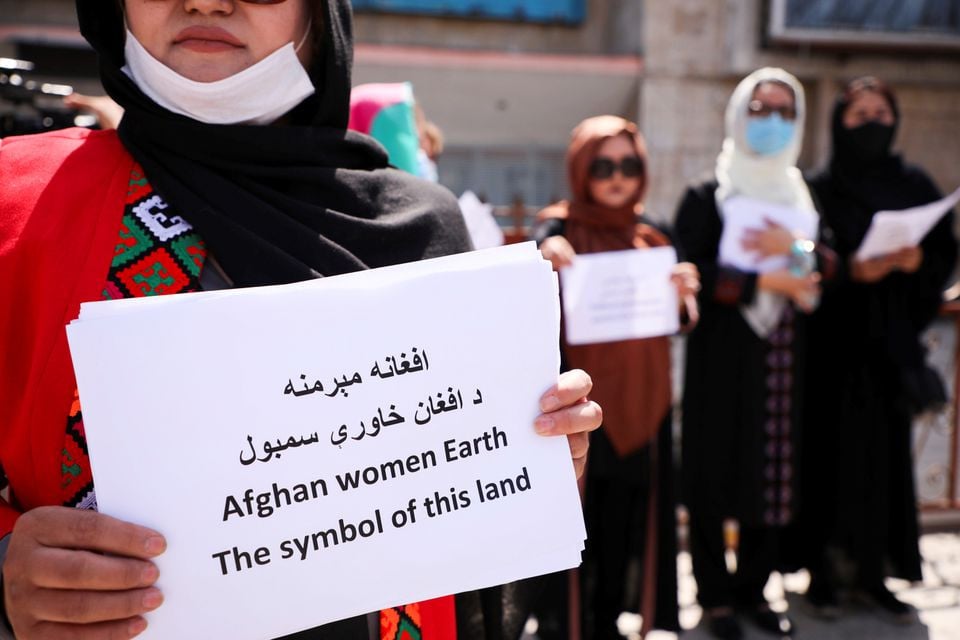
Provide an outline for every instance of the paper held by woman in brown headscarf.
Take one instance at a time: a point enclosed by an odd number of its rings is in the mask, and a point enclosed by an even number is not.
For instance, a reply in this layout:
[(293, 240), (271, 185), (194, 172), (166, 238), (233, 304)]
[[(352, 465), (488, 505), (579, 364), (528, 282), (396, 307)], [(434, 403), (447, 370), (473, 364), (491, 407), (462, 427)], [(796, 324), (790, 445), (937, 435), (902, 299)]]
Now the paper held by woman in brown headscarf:
[[(564, 201), (542, 210), (540, 219), (557, 218), (566, 220), (565, 235), (577, 254), (668, 246), (671, 242), (663, 233), (639, 221), (648, 184), (646, 147), (643, 138), (634, 124), (616, 116), (600, 116), (585, 120), (574, 130), (567, 154), (568, 177), (572, 196), (570, 201)], [(656, 434), (670, 408), (671, 397), (669, 337), (662, 337), (582, 345), (563, 344), (570, 367), (584, 369), (595, 381), (590, 398), (603, 407), (604, 419), (602, 427), (618, 455), (624, 457), (646, 445)], [(590, 198), (589, 167), (604, 141), (619, 134), (631, 140), (645, 168), (638, 191), (627, 204), (617, 209), (606, 207)]]

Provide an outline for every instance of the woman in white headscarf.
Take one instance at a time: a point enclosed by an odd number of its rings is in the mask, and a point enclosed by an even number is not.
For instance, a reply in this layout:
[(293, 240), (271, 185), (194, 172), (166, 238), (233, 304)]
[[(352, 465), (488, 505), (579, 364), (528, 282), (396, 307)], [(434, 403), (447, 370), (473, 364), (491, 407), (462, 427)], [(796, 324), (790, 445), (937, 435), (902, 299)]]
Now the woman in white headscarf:
[[(816, 306), (820, 280), (832, 278), (837, 268), (833, 253), (817, 244), (819, 220), (811, 195), (796, 165), (802, 142), (805, 106), (803, 88), (793, 76), (780, 69), (760, 69), (743, 80), (733, 94), (726, 111), (726, 135), (712, 180), (688, 189), (680, 205), (676, 225), (677, 240), (702, 274), (701, 321), (688, 340), (683, 405), (683, 488), (691, 519), (691, 547), (699, 597), (709, 629), (716, 637), (736, 639), (744, 634), (735, 614), (746, 614), (762, 629), (781, 636), (791, 634), (794, 625), (786, 615), (772, 611), (763, 596), (764, 585), (777, 564), (778, 538), (784, 527), (792, 522), (796, 511), (796, 441), (799, 422), (798, 386), (804, 315)], [(789, 228), (775, 221), (790, 219)]]

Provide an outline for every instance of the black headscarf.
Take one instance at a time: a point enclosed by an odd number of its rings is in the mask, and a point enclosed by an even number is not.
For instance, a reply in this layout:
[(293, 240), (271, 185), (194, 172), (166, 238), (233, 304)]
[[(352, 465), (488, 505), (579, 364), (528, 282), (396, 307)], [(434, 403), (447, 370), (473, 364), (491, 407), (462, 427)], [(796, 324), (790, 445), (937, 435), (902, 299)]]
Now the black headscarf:
[[(896, 183), (903, 179), (905, 168), (902, 157), (891, 152), (891, 146), (899, 128), (900, 112), (896, 98), (891, 92), (881, 93), (889, 105), (894, 116), (893, 126), (886, 127), (877, 123), (870, 123), (854, 129), (846, 128), (843, 121), (845, 112), (857, 95), (847, 92), (838, 97), (835, 103), (832, 116), (832, 152), (829, 169), (833, 179), (845, 193), (859, 201), (869, 213), (891, 208), (890, 195), (877, 187), (885, 184)], [(865, 147), (878, 147), (868, 153)]]
[[(884, 210), (899, 210), (935, 201), (942, 195), (924, 171), (905, 162), (901, 156), (890, 149), (900, 124), (901, 115), (895, 95), (888, 89), (882, 88), (877, 92), (886, 99), (894, 115), (893, 127), (884, 127), (876, 122), (852, 129), (845, 128), (843, 121), (844, 114), (858, 94), (848, 91), (837, 98), (832, 115), (832, 153), (829, 167), (813, 179), (827, 222), (836, 235), (841, 252), (853, 251), (863, 239), (875, 213)], [(863, 148), (871, 146), (876, 148), (868, 153)]]
[(285, 283), (460, 252), (470, 248), (461, 213), (451, 193), (387, 166), (387, 153), (373, 139), (347, 130), (352, 59), (352, 18), (349, 0), (312, 0), (316, 35), (314, 53), (307, 70), (317, 91), (273, 126), (209, 125), (171, 112), (154, 103), (123, 73), (125, 28), (123, 16), (115, 2), (107, 0), (76, 0), (81, 32), (99, 54), (101, 79), (109, 95), (126, 110), (118, 131), (121, 141), (142, 167), (156, 191), (196, 227), (211, 251), (237, 286)]

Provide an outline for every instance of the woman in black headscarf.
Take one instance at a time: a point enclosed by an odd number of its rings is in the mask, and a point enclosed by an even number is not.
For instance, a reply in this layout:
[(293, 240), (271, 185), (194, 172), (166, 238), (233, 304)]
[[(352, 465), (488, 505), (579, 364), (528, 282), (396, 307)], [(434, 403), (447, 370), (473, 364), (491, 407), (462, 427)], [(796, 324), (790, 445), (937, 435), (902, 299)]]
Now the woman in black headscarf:
[(942, 219), (918, 246), (863, 262), (854, 257), (876, 211), (899, 210), (939, 200), (940, 193), (926, 173), (905, 163), (891, 149), (900, 117), (894, 93), (879, 80), (867, 77), (851, 82), (836, 104), (833, 116), (833, 154), (829, 166), (813, 178), (811, 186), (822, 207), (822, 215), (835, 234), (836, 251), (850, 268), (848, 282), (825, 292), (821, 309), (812, 317), (804, 434), (802, 545), (807, 549), (812, 581), (807, 597), (825, 616), (839, 613), (835, 580), (825, 556), (828, 545), (843, 550), (856, 565), (855, 586), (879, 607), (899, 620), (909, 619), (911, 610), (886, 589), (883, 579), (887, 574), (914, 581), (921, 579), (915, 491), (911, 455), (911, 418), (925, 404), (923, 378), (925, 355), (919, 337), (938, 312), (944, 288), (957, 260), (957, 244), (952, 232), (952, 213)]
[[(127, 0), (123, 3), (77, 0), (81, 30), (100, 56), (103, 85), (125, 113), (117, 131), (74, 130), (2, 140), (0, 151), (0, 336), (5, 356), (0, 363), (0, 478), (11, 498), (0, 502), (0, 549), (3, 592), (0, 631), (18, 637), (134, 637), (147, 626), (142, 615), (163, 603), (152, 559), (166, 548), (161, 534), (98, 514), (79, 401), (63, 328), (85, 301), (292, 282), (467, 251), (470, 244), (454, 198), (445, 190), (388, 167), (384, 148), (366, 136), (347, 132), (352, 48), (350, 7), (347, 0)], [(423, 637), (518, 638), (525, 616), (519, 586), (511, 585), (376, 613), (299, 634), (300, 638), (380, 640), (422, 623)], [(599, 408), (585, 400), (591, 382), (584, 372), (570, 372), (543, 396), (537, 430), (545, 435), (568, 434), (577, 472), (582, 472), (589, 430), (600, 425)]]

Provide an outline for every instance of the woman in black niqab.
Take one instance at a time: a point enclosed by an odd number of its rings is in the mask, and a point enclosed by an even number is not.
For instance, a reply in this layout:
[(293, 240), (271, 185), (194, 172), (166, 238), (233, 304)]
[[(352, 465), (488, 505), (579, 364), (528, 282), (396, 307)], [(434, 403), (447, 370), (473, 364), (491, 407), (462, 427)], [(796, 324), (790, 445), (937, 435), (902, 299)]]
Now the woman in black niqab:
[[(833, 117), (833, 154), (830, 164), (809, 183), (821, 205), (822, 216), (835, 235), (835, 250), (849, 267), (849, 280), (825, 293), (820, 310), (811, 318), (805, 406), (800, 547), (813, 574), (808, 600), (828, 616), (837, 613), (837, 581), (827, 555), (828, 547), (841, 551), (855, 563), (855, 591), (897, 619), (909, 619), (911, 610), (888, 591), (882, 582), (887, 575), (913, 580), (921, 580), (916, 501), (911, 453), (911, 421), (918, 402), (912, 383), (924, 366), (925, 352), (919, 337), (938, 313), (943, 291), (957, 261), (957, 244), (952, 232), (953, 214), (946, 215), (918, 247), (863, 263), (853, 258), (877, 210), (900, 210), (940, 199), (939, 191), (923, 171), (906, 163), (890, 150), (900, 120), (896, 96), (880, 81), (865, 77), (850, 84), (835, 106)], [(868, 101), (876, 106), (876, 115), (862, 109)]]
[(118, 131), (125, 148), (140, 163), (154, 188), (175, 210), (185, 212), (233, 284), (243, 286), (285, 283), (461, 252), (471, 247), (455, 198), (449, 192), (388, 167), (386, 151), (370, 137), (347, 131), (352, 59), (352, 16), (348, 0), (312, 0), (314, 33), (313, 54), (307, 70), (317, 92), (272, 125), (209, 125), (171, 112), (152, 101), (124, 72), (124, 19), (117, 3), (77, 0), (81, 32), (99, 53), (101, 78), (108, 94), (126, 110)]

